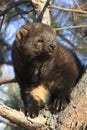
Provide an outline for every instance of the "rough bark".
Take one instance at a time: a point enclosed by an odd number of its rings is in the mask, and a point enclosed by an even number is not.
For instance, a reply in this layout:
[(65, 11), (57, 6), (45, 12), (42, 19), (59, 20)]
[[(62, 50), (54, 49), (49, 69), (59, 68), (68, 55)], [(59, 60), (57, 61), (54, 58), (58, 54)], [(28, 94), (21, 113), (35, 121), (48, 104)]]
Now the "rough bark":
[[(35, 6), (37, 15), (40, 15), (41, 11), (42, 11), (44, 6), (47, 1), (47, 0), (32, 0), (32, 2), (34, 5)], [(43, 16), (42, 23), (44, 23), (48, 25), (52, 24), (51, 23), (50, 16), (50, 11), (47, 7), (46, 9)], [(51, 0), (48, 0), (49, 1)]]
[[(33, 123), (32, 118), (29, 122), (29, 118), (28, 120), (27, 117), (25, 117), (24, 113), (20, 111), (18, 111), (9, 107), (5, 106), (7, 105), (1, 104), (0, 105), (0, 115), (5, 118), (8, 119), (13, 123), (17, 124), (18, 126), (32, 130), (33, 128), (33, 130), (37, 129), (38, 126), (38, 128), (43, 127), (44, 123), (42, 123), (40, 122), (39, 124), (39, 120)], [(42, 118), (40, 119), (42, 120)], [(42, 121), (43, 122), (45, 120)]]
[[(71, 102), (67, 108), (62, 112), (60, 112), (58, 116), (59, 122), (61, 122), (61, 124), (59, 126), (61, 130), (79, 130), (83, 128), (87, 121), (87, 69), (86, 71), (82, 78), (73, 90), (71, 95), (72, 99)], [(85, 128), (84, 130), (86, 130)]]

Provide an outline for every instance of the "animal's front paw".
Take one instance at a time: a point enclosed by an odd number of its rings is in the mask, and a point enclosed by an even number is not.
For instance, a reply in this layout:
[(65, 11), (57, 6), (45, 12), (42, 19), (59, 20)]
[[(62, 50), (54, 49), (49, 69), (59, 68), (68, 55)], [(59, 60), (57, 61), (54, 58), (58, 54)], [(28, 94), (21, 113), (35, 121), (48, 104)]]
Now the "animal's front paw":
[(69, 103), (70, 102), (70, 98), (65, 95), (61, 95), (63, 96), (58, 96), (54, 101), (53, 106), (53, 110), (54, 108), (55, 112), (59, 111), (64, 110)]
[(40, 108), (39, 107), (37, 101), (33, 101), (33, 103), (29, 103), (25, 108), (25, 115), (28, 117), (34, 118), (38, 116)]

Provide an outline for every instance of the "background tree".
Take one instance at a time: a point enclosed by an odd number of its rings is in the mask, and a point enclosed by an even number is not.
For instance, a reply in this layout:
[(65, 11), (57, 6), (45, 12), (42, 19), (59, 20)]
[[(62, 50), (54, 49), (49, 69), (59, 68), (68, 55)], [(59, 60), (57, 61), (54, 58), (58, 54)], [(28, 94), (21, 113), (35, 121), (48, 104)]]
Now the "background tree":
[[(15, 36), (17, 31), (20, 27), (28, 22), (32, 22), (41, 20), (41, 14), (43, 11), (44, 4), (45, 4), (47, 0), (38, 0), (40, 1), (34, 0), (21, 0), (17, 1), (9, 0), (0, 0), (0, 76), (1, 80), (0, 84), (2, 84), (0, 87), (0, 103), (4, 103), (9, 106), (15, 109), (19, 110), (23, 105), (23, 104), (20, 98), (19, 89), (18, 85), (14, 83), (8, 84), (4, 84), (5, 82), (9, 82), (16, 81), (12, 77), (13, 76), (14, 76), (12, 64), (11, 59), (11, 48), (13, 43), (15, 39)], [(74, 50), (85, 66), (87, 63), (87, 7), (87, 2), (84, 0), (69, 0), (71, 1), (65, 0), (52, 0), (44, 14), (43, 19), (42, 21), (47, 24), (52, 26), (57, 32), (57, 36), (56, 38), (58, 42), (58, 43), (63, 44)], [(67, 115), (71, 114), (66, 111), (71, 110), (72, 106), (69, 105), (69, 109), (68, 107), (63, 113), (60, 112), (57, 116), (53, 115), (47, 110), (48, 111), (43, 111), (42, 114), (46, 116), (45, 120), (41, 115), (40, 119), (38, 119), (34, 121), (33, 120), (30, 122), (35, 122), (30, 124), (30, 123), (24, 116), (22, 112), (20, 116), (17, 112), (20, 122), (15, 122), (14, 118), (10, 117), (10, 121), (6, 120), (7, 119), (9, 114), (12, 110), (11, 109), (9, 113), (9, 108), (6, 108), (6, 106), (0, 105), (0, 115), (1, 115), (6, 118), (0, 118), (0, 126), (1, 130), (9, 130), (20, 129), (20, 127), (25, 127), (22, 129), (29, 128), (31, 125), (30, 129), (38, 129), (38, 126), (40, 130), (45, 129), (54, 129), (58, 130), (59, 126), (61, 130), (79, 129), (83, 129), (87, 128), (86, 123), (87, 119), (83, 116), (81, 120), (78, 118), (74, 118), (71, 115), (71, 120), (72, 123), (72, 119), (74, 119), (74, 123), (69, 124), (72, 126), (67, 125), (67, 122), (71, 122), (67, 118), (65, 118), (65, 122), (66, 122), (63, 126), (59, 124), (63, 121), (63, 115), (66, 117), (66, 113), (67, 113)], [(85, 86), (79, 89), (78, 84), (77, 87), (72, 94), (72, 102), (74, 100), (78, 102), (77, 94), (79, 98), (83, 98), (83, 97), (80, 93), (82, 92), (83, 88), (85, 88), (85, 94), (83, 93), (84, 97), (84, 104), (86, 101), (85, 100), (87, 92), (86, 89), (87, 89), (87, 85), (83, 85), (83, 83), (87, 84), (86, 77), (87, 79), (86, 73), (83, 77), (82, 84), (81, 82), (80, 86)], [(81, 117), (80, 112), (82, 113), (82, 111), (74, 111), (77, 113), (78, 112)], [(81, 121), (80, 125), (74, 124)], [(80, 104), (79, 108), (84, 105), (80, 103)], [(3, 109), (8, 109), (8, 113)], [(84, 110), (84, 112), (87, 105), (85, 104)], [(25, 119), (22, 122), (21, 118)], [(47, 123), (47, 126), (44, 126), (45, 123)], [(8, 76), (12, 78), (7, 79)], [(15, 117), (16, 114), (12, 116)], [(12, 123), (12, 122), (14, 119), (14, 123)], [(51, 120), (48, 118), (51, 117)], [(40, 123), (42, 124), (38, 124), (38, 122)], [(75, 105), (73, 106), (76, 107)], [(86, 116), (87, 112), (85, 115)], [(57, 122), (59, 121), (60, 123)]]

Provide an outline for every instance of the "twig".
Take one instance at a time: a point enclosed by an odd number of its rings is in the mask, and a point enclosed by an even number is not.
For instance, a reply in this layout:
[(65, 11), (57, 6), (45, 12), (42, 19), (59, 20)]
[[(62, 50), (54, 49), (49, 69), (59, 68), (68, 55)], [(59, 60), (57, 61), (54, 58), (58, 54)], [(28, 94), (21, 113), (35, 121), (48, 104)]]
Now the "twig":
[(59, 36), (71, 46), (76, 50), (80, 49), (76, 46), (69, 40), (62, 35), (60, 34), (57, 35)]
[[(85, 2), (85, 3), (80, 5), (80, 8), (84, 10), (87, 10), (87, 2)], [(78, 7), (75, 8), (78, 9)]]
[(75, 3), (78, 7), (78, 9), (82, 10), (80, 7), (80, 6), (76, 0), (74, 0)]
[(12, 77), (7, 77), (3, 79), (0, 79), (0, 85), (9, 83), (16, 82), (16, 79), (14, 77), (10, 78)]
[(75, 51), (79, 51), (80, 52), (84, 51), (84, 53), (87, 52), (87, 48), (86, 47), (82, 47), (76, 46), (69, 40), (62, 35), (60, 34), (57, 35), (59, 36), (65, 41), (72, 47), (73, 47)]
[(12, 61), (10, 61), (0, 60), (0, 65), (6, 64), (7, 65), (12, 65)]
[(64, 30), (73, 29), (80, 28), (87, 27), (86, 23), (85, 25), (80, 25), (67, 27), (55, 28), (54, 29), (55, 31), (59, 31)]
[(82, 13), (87, 14), (87, 11), (79, 10), (73, 9), (69, 9), (58, 6), (51, 5), (50, 7), (49, 5), (49, 8), (53, 8), (58, 10), (70, 12)]
[(10, 45), (4, 41), (4, 40), (0, 38), (0, 44), (1, 44), (7, 47), (7, 49), (11, 49), (11, 45)]
[(31, 6), (32, 4), (32, 8), (33, 6), (32, 2), (28, 0), (20, 0), (22, 1), (13, 2), (9, 3), (5, 9), (1, 11), (0, 12), (0, 16), (2, 16), (6, 14), (9, 10), (22, 4), (29, 3)]
[(3, 23), (5, 16), (4, 18), (4, 14), (1, 19), (0, 20), (1, 20), (0, 25), (0, 31), (2, 28)]

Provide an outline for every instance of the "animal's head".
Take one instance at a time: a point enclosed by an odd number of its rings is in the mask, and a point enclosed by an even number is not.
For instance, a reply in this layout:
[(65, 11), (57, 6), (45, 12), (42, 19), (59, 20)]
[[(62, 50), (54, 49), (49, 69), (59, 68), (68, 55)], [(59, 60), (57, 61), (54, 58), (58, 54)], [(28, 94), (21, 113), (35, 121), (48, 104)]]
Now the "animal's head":
[(56, 35), (54, 31), (50, 26), (40, 23), (31, 23), (29, 24), (28, 24), (24, 26), (17, 32), (16, 39), (16, 43), (18, 47), (20, 50), (21, 51), (22, 49), (22, 53), (25, 53), (23, 54), (33, 57), (31, 58), (35, 58), (37, 57), (42, 58), (48, 56), (50, 56), (54, 54), (57, 48), (56, 39)]

